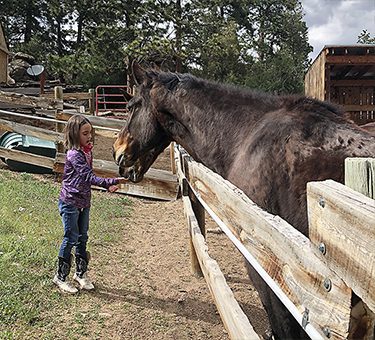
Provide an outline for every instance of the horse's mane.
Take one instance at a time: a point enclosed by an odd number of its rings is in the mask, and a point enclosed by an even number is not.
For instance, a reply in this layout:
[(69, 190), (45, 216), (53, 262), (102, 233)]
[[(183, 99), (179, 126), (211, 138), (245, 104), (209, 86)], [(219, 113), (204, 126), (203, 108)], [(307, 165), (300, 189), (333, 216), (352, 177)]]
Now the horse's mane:
[(289, 111), (309, 112), (313, 112), (321, 116), (333, 116), (344, 117), (344, 111), (334, 104), (321, 101), (301, 95), (289, 95), (281, 96), (268, 93), (262, 91), (229, 84), (220, 83), (199, 78), (187, 73), (183, 74), (168, 72), (158, 73), (158, 83), (166, 87), (170, 92), (174, 92), (178, 90), (183, 91), (185, 95), (191, 94), (195, 97), (197, 93), (204, 93), (205, 100), (211, 100), (214, 104), (216, 101), (220, 105), (227, 105), (226, 98), (233, 98), (229, 101), (229, 105), (241, 106), (256, 103), (257, 107), (260, 111), (270, 111), (278, 109), (282, 107)]
[[(214, 105), (217, 103), (222, 106), (227, 104), (232, 105), (234, 104), (238, 106), (247, 105), (250, 103), (257, 103), (258, 109), (262, 111), (266, 110), (276, 109), (281, 103), (281, 97), (256, 90), (233, 85), (229, 84), (225, 84), (199, 78), (187, 73), (182, 74), (167, 72), (163, 72), (158, 74), (157, 82), (167, 88), (169, 92), (181, 91), (186, 96), (196, 97), (200, 98), (199, 94), (204, 93), (205, 101), (209, 101)], [(227, 98), (233, 98), (228, 102), (223, 101)]]

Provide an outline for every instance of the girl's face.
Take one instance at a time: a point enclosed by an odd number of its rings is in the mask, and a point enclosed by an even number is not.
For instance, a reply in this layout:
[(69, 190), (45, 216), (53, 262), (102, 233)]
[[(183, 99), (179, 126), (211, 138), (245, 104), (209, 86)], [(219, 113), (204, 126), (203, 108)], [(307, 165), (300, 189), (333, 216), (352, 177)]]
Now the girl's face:
[(85, 146), (87, 146), (91, 141), (91, 132), (92, 128), (90, 124), (89, 123), (85, 123), (87, 124), (82, 125), (80, 129), (80, 145), (84, 147)]

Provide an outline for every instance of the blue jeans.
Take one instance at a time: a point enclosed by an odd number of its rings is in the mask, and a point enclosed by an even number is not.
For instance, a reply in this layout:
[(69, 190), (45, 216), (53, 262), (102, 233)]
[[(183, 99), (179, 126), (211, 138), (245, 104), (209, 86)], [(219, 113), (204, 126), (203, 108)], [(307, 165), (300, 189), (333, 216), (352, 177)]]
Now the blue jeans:
[(60, 247), (59, 254), (58, 256), (65, 259), (68, 263), (70, 260), (71, 252), (73, 247), (75, 246), (75, 253), (76, 257), (82, 257), (87, 259), (86, 245), (88, 240), (89, 216), (90, 208), (84, 208), (80, 209), (74, 206), (59, 200), (58, 206), (64, 229), (64, 235), (62, 243)]

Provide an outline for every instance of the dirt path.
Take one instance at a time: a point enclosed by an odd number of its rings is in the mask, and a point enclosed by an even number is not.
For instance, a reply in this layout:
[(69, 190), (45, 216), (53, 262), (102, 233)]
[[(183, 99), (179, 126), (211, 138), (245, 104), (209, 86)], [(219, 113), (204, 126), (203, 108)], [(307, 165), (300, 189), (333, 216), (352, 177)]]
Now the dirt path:
[[(100, 336), (117, 339), (229, 339), (226, 333), (204, 279), (194, 277), (190, 272), (190, 265), (187, 229), (185, 225), (181, 200), (170, 202), (159, 202), (133, 198), (133, 213), (125, 222), (126, 226), (118, 236), (123, 242), (110, 249), (105, 249), (98, 253), (100, 247), (93, 246), (97, 257), (90, 274), (97, 280), (97, 290), (93, 295), (101, 307), (100, 314), (108, 316), (104, 319), (106, 332)], [(260, 307), (259, 301), (248, 280), (242, 259), (223, 234), (209, 234), (209, 248), (222, 269), (239, 302), (247, 313), (256, 330), (262, 334), (265, 330), (264, 312)]]

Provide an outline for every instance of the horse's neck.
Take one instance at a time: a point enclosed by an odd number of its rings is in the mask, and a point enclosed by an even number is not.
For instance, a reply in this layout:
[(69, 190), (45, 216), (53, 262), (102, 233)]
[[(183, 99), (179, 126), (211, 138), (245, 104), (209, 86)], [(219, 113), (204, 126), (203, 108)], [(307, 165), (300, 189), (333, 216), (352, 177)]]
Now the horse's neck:
[(279, 100), (271, 96), (249, 91), (249, 92), (234, 88), (221, 86), (217, 84), (203, 82), (197, 89), (184, 90), (168, 102), (166, 109), (171, 115), (162, 124), (172, 138), (184, 147), (194, 159), (201, 162), (211, 169), (225, 177), (227, 173), (240, 144), (245, 140), (246, 136), (260, 117), (266, 112), (274, 110), (280, 104)]
[[(226, 176), (232, 163), (235, 152), (241, 140), (241, 134), (243, 130), (240, 125), (244, 125), (240, 121), (233, 121), (233, 119), (229, 122), (224, 112), (214, 111), (209, 115), (204, 112), (200, 112), (196, 110), (186, 110), (174, 123), (176, 128), (171, 134), (174, 140), (185, 148), (190, 155), (197, 161), (201, 162), (206, 166), (226, 178)], [(250, 125), (250, 118), (246, 123)]]

